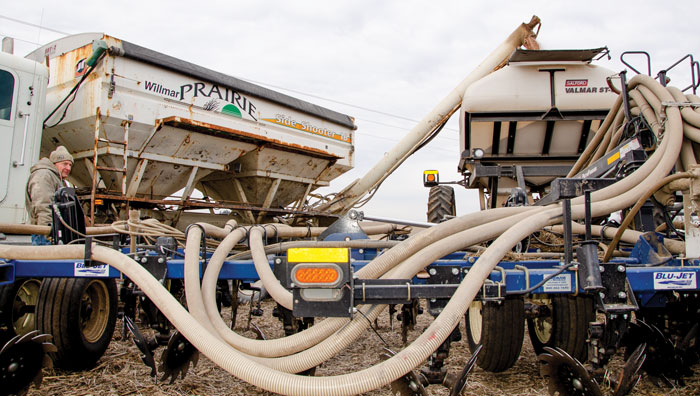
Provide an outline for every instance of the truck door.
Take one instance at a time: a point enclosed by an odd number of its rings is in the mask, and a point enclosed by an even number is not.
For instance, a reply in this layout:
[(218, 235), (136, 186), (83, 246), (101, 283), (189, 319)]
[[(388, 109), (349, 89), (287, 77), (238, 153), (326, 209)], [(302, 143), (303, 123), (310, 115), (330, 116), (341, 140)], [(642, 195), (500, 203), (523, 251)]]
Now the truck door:
[[(0, 201), (4, 200), (7, 194), (10, 170), (12, 166), (12, 157), (11, 153), (14, 134), (16, 115), (17, 91), (17, 79), (13, 73), (7, 70), (0, 68)], [(28, 122), (27, 118), (21, 120), (21, 124)], [(24, 124), (20, 126), (24, 129)]]

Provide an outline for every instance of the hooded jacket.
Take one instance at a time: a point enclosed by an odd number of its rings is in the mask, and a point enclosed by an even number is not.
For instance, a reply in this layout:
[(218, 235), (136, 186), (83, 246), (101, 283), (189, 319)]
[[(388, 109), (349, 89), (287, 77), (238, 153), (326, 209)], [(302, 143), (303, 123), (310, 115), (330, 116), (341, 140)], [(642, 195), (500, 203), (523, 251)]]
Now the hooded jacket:
[(54, 198), (54, 194), (59, 188), (63, 187), (63, 181), (56, 166), (49, 159), (45, 157), (31, 167), (26, 189), (26, 208), (28, 212), (31, 224), (40, 225), (50, 225), (52, 222), (52, 212), (50, 206)]

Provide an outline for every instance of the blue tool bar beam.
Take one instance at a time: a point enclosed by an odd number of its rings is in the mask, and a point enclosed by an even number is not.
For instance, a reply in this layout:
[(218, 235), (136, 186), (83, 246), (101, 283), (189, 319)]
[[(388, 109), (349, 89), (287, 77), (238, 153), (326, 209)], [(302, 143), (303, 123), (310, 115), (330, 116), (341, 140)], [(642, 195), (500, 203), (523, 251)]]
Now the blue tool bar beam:
[[(646, 293), (666, 290), (693, 291), (700, 290), (698, 279), (700, 260), (673, 260), (661, 266), (645, 266), (632, 259), (618, 259), (617, 263), (624, 266), (632, 289), (637, 293)], [(45, 261), (25, 260), (6, 260), (4, 264), (0, 263), (0, 284), (7, 284), (13, 282), (15, 278), (38, 277), (105, 277), (118, 278), (122, 273), (111, 267), (106, 266), (86, 267), (82, 260), (50, 260)], [(490, 279), (495, 282), (501, 282), (505, 273), (506, 292), (518, 292), (538, 283), (561, 268), (562, 262), (549, 260), (539, 261), (503, 262), (499, 264), (500, 269), (492, 272)], [(575, 294), (578, 280), (576, 270), (566, 270), (542, 286), (532, 291), (532, 293), (560, 293)], [(228, 261), (224, 263), (220, 275), (220, 279), (234, 279), (249, 283), (259, 279), (252, 260), (246, 261)], [(167, 261), (167, 278), (181, 280), (184, 276), (184, 261), (179, 259)], [(452, 259), (436, 261), (433, 265), (444, 265), (462, 268), (460, 279), (467, 270), (477, 263), (477, 259), (461, 260)], [(354, 260), (353, 267), (357, 270), (367, 264), (369, 260)], [(425, 281), (421, 279), (414, 279), (417, 284)], [(578, 292), (584, 292), (579, 288)]]

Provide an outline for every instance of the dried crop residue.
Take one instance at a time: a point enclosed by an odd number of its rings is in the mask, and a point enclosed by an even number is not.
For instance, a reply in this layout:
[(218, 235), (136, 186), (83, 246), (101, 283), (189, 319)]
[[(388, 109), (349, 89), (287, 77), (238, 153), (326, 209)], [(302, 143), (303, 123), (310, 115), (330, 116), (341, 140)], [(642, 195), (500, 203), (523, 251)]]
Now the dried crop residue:
[[(190, 396), (257, 395), (274, 395), (259, 388), (239, 380), (213, 364), (206, 357), (202, 356), (197, 367), (190, 370), (184, 380), (179, 379), (172, 385), (155, 380), (148, 375), (150, 371), (141, 361), (138, 351), (131, 340), (120, 340), (121, 321), (118, 326), (112, 343), (97, 367), (89, 371), (76, 373), (57, 370), (46, 370), (42, 387), (31, 387), (28, 396), (48, 395), (113, 396), (140, 395), (155, 396), (186, 395)], [(526, 333), (522, 354), (514, 367), (503, 373), (489, 373), (477, 367), (473, 369), (462, 395), (522, 396), (529, 395), (548, 396), (545, 380), (540, 376), (538, 364)], [(377, 331), (381, 338), (370, 329), (346, 350), (317, 368), (316, 375), (323, 376), (343, 374), (369, 367), (379, 362), (384, 343), (395, 352), (402, 348), (399, 322), (394, 318), (394, 330), (391, 329), (387, 309), (379, 317)], [(630, 396), (687, 396), (700, 394), (700, 374), (686, 379), (684, 387), (656, 386), (645, 374)], [(265, 313), (260, 317), (252, 317), (251, 322), (256, 324), (268, 339), (284, 335), (281, 324), (272, 314), (274, 303), (266, 301), (261, 305)], [(460, 371), (470, 356), (462, 321), (460, 325), (463, 340), (453, 343), (447, 365), (451, 371)], [(254, 339), (256, 334), (246, 328), (250, 305), (242, 304), (239, 308), (235, 331)], [(425, 313), (419, 316), (415, 330), (409, 332), (409, 342), (414, 340), (430, 325), (431, 317)], [(439, 385), (432, 385), (427, 388), (429, 395), (448, 395), (450, 390)], [(365, 394), (373, 396), (392, 396), (388, 385)], [(224, 309), (224, 316), (228, 322), (230, 316), (230, 309)], [(163, 346), (156, 351), (156, 360), (159, 361)], [(623, 362), (618, 361), (613, 364), (619, 368)], [(700, 371), (700, 365), (695, 365), (695, 372)]]

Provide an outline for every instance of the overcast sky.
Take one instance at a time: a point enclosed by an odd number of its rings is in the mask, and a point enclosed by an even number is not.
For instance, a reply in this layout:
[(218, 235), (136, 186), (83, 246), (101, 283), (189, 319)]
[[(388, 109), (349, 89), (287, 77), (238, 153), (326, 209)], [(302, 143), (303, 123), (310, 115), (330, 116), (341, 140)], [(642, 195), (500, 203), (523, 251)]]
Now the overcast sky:
[[(329, 191), (338, 191), (365, 172), (522, 22), (537, 14), (543, 21), (538, 41), (543, 49), (609, 47), (612, 59), (596, 63), (616, 71), (623, 70), (618, 57), (624, 50), (643, 50), (651, 53), (653, 74), (689, 53), (700, 56), (697, 22), (700, 1), (536, 1), (365, 1), (173, 1), (93, 1), (82, 4), (52, 1), (5, 2), (0, 15), (0, 36), (16, 37), (15, 53), (24, 55), (38, 46), (61, 37), (66, 33), (100, 32), (231, 75), (248, 80), (355, 117), (357, 123), (355, 169), (333, 182)], [(439, 137), (410, 159), (384, 183), (371, 202), (361, 209), (368, 215), (424, 221), (428, 190), (422, 186), (422, 169), (439, 169), (442, 181), (462, 179), (456, 170), (459, 157), (457, 121), (453, 118)], [(479, 210), (476, 194), (457, 187), (458, 214)]]

